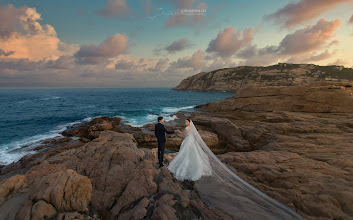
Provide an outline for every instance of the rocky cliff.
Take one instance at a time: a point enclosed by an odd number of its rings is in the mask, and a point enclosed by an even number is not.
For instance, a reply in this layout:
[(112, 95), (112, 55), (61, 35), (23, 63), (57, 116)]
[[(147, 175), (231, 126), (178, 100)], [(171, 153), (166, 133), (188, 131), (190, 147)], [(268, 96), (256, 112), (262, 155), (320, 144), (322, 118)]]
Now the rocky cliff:
[(264, 67), (260, 66), (243, 66), (232, 68), (228, 68), (220, 69), (209, 72), (203, 72), (187, 78), (182, 81), (178, 86), (173, 89), (178, 90), (186, 90), (209, 91), (227, 91), (234, 92), (243, 87), (251, 85), (258, 86), (290, 86), (323, 81), (337, 81), (348, 82), (353, 80), (353, 69), (339, 66), (319, 66), (311, 64), (289, 64), (281, 63), (276, 65)]

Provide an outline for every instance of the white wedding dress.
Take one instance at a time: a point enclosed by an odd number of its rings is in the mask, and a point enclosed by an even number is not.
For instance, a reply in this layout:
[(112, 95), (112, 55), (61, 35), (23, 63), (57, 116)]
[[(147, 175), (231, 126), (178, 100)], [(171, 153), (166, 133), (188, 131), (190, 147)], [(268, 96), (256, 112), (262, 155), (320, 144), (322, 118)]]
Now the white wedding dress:
[(180, 181), (188, 180), (189, 181), (195, 181), (202, 177), (200, 176), (206, 175), (208, 176), (212, 174), (212, 169), (210, 165), (208, 156), (206, 154), (202, 149), (196, 140), (194, 133), (196, 129), (191, 121), (190, 126), (186, 127), (185, 132), (186, 130), (186, 136), (181, 145), (179, 152), (173, 160), (169, 165), (168, 168), (174, 175), (174, 177)]
[(201, 137), (191, 120), (190, 126), (185, 129), (187, 133), (178, 153), (168, 166), (169, 169), (177, 180), (182, 181), (187, 180), (194, 181), (194, 186), (204, 203), (209, 206), (220, 210), (233, 219), (251, 220), (256, 219), (266, 220), (303, 219), (300, 215), (293, 210), (281, 203), (273, 199), (246, 182), (239, 177), (235, 173), (219, 160), (215, 154), (211, 151)]

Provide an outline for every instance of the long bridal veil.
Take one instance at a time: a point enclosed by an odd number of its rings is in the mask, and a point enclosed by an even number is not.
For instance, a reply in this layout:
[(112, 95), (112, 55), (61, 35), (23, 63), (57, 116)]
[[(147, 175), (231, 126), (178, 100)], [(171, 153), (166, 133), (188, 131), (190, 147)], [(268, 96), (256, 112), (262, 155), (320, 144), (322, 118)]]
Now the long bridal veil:
[(190, 131), (201, 148), (208, 156), (207, 164), (211, 165), (212, 175), (208, 176), (203, 176), (194, 183), (203, 201), (208, 205), (222, 211), (228, 215), (233, 219), (303, 219), (300, 215), (291, 209), (263, 193), (244, 181), (239, 177), (220, 161), (204, 142), (193, 123), (192, 121), (190, 124)]

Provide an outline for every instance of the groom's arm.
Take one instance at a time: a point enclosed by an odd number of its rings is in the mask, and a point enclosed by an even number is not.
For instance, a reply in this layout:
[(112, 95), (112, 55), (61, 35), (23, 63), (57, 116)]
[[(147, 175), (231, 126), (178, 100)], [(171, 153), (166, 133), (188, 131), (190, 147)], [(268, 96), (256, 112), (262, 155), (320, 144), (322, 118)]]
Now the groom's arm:
[(168, 134), (173, 134), (175, 132), (173, 131), (168, 131), (165, 127), (164, 125), (163, 127), (163, 131)]

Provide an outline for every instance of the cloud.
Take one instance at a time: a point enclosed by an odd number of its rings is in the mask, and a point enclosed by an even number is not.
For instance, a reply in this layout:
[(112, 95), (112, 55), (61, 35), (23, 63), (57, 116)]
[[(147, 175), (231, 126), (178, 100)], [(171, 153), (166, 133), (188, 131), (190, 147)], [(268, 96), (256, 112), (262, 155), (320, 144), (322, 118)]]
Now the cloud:
[(335, 36), (334, 33), (341, 23), (341, 19), (332, 20), (334, 21), (329, 21), (325, 19), (321, 19), (313, 26), (308, 26), (302, 29), (300, 29), (291, 34), (288, 34), (280, 43), (278, 49), (279, 53), (284, 54), (297, 54), (304, 53), (309, 51), (321, 49), (324, 45), (325, 46), (328, 40)]
[(246, 47), (246, 46), (250, 45), (254, 38), (254, 29), (253, 27), (247, 28), (243, 31), (237, 31), (235, 34), (235, 27), (233, 27), (227, 26), (223, 31), (218, 33), (218, 35), (215, 39), (211, 40), (206, 51), (209, 52), (213, 52), (222, 57), (228, 57), (233, 55), (241, 49)]
[[(342, 22), (338, 19), (331, 21), (325, 19), (321, 19), (314, 25), (299, 29), (285, 36), (278, 45), (270, 45), (260, 48), (255, 45), (250, 45), (236, 53), (236, 57), (242, 60), (242, 65), (267, 65), (279, 62), (291, 62), (295, 63), (308, 62), (318, 62), (332, 57), (336, 52), (329, 52), (329, 48), (337, 44), (337, 40), (331, 40), (335, 36), (335, 32)], [(323, 52), (319, 51), (326, 50)]]
[(130, 70), (134, 68), (135, 66), (136, 68), (136, 66), (133, 61), (120, 60), (120, 61), (116, 63), (115, 68), (115, 69), (122, 70)]
[(47, 59), (52, 60), (58, 59), (61, 55), (73, 54), (77, 49), (77, 45), (66, 44), (59, 39), (53, 26), (46, 24), (42, 26), (39, 22), (41, 19), (41, 15), (37, 13), (35, 8), (31, 8), (24, 6), (16, 9), (12, 4), (5, 6), (0, 6), (0, 48), (2, 52), (1, 54), (9, 58), (15, 58), (35, 60)]
[(129, 12), (130, 10), (127, 4), (126, 0), (107, 0), (107, 1), (103, 9), (99, 9), (97, 12), (99, 15), (109, 17), (121, 17), (126, 16)]
[(3, 39), (8, 39), (11, 35), (17, 31), (21, 31), (17, 28), (20, 27), (14, 24), (20, 24), (20, 17), (25, 14), (26, 10), (29, 8), (25, 6), (24, 6), (20, 8), (16, 8), (12, 5), (10, 4), (6, 6), (0, 6), (0, 38)]
[(327, 59), (331, 57), (336, 53), (332, 52), (334, 53), (331, 53), (327, 50), (323, 51), (325, 52), (316, 55), (316, 54), (313, 55), (306, 60), (313, 61), (319, 61)]
[(198, 51), (194, 52), (192, 56), (187, 56), (180, 58), (176, 61), (174, 61), (170, 64), (169, 68), (169, 72), (170, 71), (174, 69), (185, 68), (191, 68), (195, 70), (199, 69), (206, 64), (204, 59), (206, 55), (206, 54), (203, 50), (199, 49)]
[(321, 1), (315, 0), (302, 0), (297, 3), (290, 3), (285, 6), (274, 13), (263, 17), (266, 19), (270, 19), (275, 20), (275, 22), (283, 27), (288, 28), (292, 28), (305, 23), (336, 7), (344, 3), (353, 2), (353, 0), (319, 0)]
[[(348, 64), (348, 62), (344, 60), (340, 59), (335, 60), (337, 61), (327, 64), (330, 65), (336, 65), (343, 66), (347, 64)], [(353, 68), (352, 66), (351, 68)]]
[(289, 58), (289, 59), (284, 62), (288, 63), (307, 63), (318, 62), (324, 60), (326, 60), (334, 56), (336, 52), (332, 52), (332, 53), (327, 50), (324, 50), (326, 51), (320, 53), (314, 52), (307, 54), (306, 54), (299, 56), (293, 56)]
[(121, 55), (123, 56), (118, 58), (114, 61), (111, 62), (115, 63), (115, 69), (121, 72), (127, 72), (132, 73), (132, 72), (136, 75), (137, 73), (142, 74), (147, 74), (153, 72), (158, 72), (163, 71), (167, 69), (169, 63), (169, 59), (167, 58), (140, 58), (129, 55)]
[(109, 37), (101, 43), (98, 45), (90, 44), (92, 45), (82, 45), (79, 50), (75, 55), (79, 62), (83, 64), (98, 64), (103, 63), (108, 60), (107, 59), (115, 57), (126, 52), (128, 48), (128, 43), (129, 39), (127, 36), (119, 34), (115, 34), (115, 35)]
[(154, 67), (148, 69), (149, 71), (156, 72), (164, 71), (168, 65), (169, 63), (169, 59), (167, 58), (162, 58), (161, 60), (160, 58)]
[(189, 41), (185, 36), (184, 38), (177, 40), (173, 42), (169, 45), (164, 48), (164, 49), (170, 53), (173, 53), (184, 50), (187, 47), (191, 45)]

